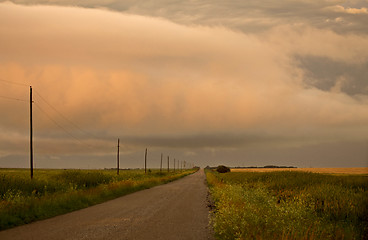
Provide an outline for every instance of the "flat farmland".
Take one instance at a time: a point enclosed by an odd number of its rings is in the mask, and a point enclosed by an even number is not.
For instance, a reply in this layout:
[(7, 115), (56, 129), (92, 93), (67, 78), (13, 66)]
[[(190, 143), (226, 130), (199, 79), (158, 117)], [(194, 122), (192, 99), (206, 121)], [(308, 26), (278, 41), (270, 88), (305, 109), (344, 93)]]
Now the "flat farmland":
[(212, 219), (215, 235), (219, 239), (332, 239), (367, 239), (368, 233), (368, 177), (364, 171), (355, 169), (288, 169), (234, 169), (238, 172), (219, 173), (211, 170), (206, 171), (208, 184), (213, 202), (213, 215)]
[(362, 167), (360, 168), (233, 168), (232, 167), (231, 172), (264, 172), (285, 171), (300, 171), (307, 172), (320, 173), (341, 174), (368, 174), (368, 167)]

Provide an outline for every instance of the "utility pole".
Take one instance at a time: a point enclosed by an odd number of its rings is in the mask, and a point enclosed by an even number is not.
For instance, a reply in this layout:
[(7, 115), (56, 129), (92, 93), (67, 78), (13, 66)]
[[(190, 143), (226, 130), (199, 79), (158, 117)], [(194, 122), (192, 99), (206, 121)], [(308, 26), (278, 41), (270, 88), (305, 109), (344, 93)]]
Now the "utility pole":
[(147, 147), (145, 150), (145, 174), (146, 174), (147, 160)]
[(32, 106), (33, 102), (32, 93), (32, 86), (30, 86), (30, 163), (31, 179), (33, 179), (33, 126), (32, 111), (33, 113)]
[(167, 160), (168, 166), (167, 170), (169, 173), (169, 155), (168, 158), (168, 162)]
[(119, 167), (120, 169), (119, 164), (119, 152), (120, 144), (119, 146), (120, 140), (118, 137), (117, 153), (117, 175), (119, 175)]
[(174, 173), (175, 171), (176, 163), (176, 159), (174, 157)]
[(162, 172), (162, 162), (163, 154), (161, 152), (161, 159), (160, 168), (160, 172)]

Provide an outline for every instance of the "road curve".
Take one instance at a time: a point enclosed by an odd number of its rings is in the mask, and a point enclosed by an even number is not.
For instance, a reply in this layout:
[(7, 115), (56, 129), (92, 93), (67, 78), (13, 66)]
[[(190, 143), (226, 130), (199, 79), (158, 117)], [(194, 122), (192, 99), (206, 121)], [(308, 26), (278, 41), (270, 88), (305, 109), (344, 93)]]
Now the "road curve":
[(18, 227), (0, 232), (0, 240), (13, 239), (41, 240), (58, 239), (141, 239), (147, 240), (152, 239), (181, 239), (185, 240), (194, 239), (214, 239), (209, 226), (209, 211), (207, 207), (207, 187), (205, 183), (205, 175), (202, 169), (200, 171), (179, 180), (163, 185), (144, 190), (97, 205), (60, 216)]

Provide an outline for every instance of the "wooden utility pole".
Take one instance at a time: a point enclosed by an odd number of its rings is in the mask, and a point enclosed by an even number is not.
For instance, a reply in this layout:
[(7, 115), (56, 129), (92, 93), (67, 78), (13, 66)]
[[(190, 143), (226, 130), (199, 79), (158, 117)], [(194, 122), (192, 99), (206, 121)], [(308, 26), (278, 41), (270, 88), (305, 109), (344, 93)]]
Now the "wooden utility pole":
[(32, 111), (33, 113), (32, 106), (33, 102), (32, 93), (32, 86), (30, 86), (30, 163), (31, 179), (33, 179), (33, 124)]
[(119, 146), (120, 140), (118, 137), (117, 153), (117, 175), (119, 175), (119, 167), (120, 169), (119, 164), (119, 152), (120, 144)]
[(169, 155), (168, 158), (168, 162), (167, 160), (168, 166), (167, 170), (169, 173)]
[(174, 173), (175, 171), (176, 163), (176, 159), (174, 157)]
[(162, 172), (162, 162), (163, 154), (161, 152), (161, 159), (160, 168), (160, 172)]
[(146, 147), (145, 154), (145, 172), (146, 174), (147, 162), (147, 149)]

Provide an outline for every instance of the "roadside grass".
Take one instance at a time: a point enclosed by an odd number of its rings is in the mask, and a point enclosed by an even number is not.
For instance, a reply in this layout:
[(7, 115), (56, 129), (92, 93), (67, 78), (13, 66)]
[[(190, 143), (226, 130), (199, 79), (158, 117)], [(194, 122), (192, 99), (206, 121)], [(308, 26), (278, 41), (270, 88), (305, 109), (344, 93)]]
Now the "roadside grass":
[(6, 229), (39, 220), (55, 216), (90, 206), (125, 195), (130, 193), (173, 181), (197, 171), (193, 169), (173, 172), (161, 172), (158, 170), (153, 170), (146, 174), (141, 170), (122, 170), (118, 176), (114, 170), (36, 170), (34, 180), (30, 179), (28, 170), (22, 169), (0, 169), (0, 230)]
[(363, 175), (340, 176), (305, 172), (267, 172), (263, 173), (251, 172), (234, 172), (222, 174), (210, 171), (206, 171), (207, 179), (214, 205), (212, 221), (216, 237), (220, 239), (368, 239), (368, 177)]

